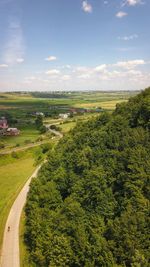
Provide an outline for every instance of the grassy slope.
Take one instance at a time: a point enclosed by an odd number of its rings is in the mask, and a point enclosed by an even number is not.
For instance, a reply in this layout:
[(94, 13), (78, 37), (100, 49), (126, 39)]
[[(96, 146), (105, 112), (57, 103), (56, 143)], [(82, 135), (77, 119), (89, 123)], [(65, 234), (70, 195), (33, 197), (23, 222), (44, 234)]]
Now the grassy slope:
[(67, 133), (68, 132), (75, 127), (76, 123), (77, 122), (70, 122), (62, 124), (61, 124), (58, 126), (62, 129), (62, 133)]
[(21, 189), (25, 182), (32, 173), (35, 168), (33, 165), (34, 162), (33, 155), (28, 153), (19, 159), (12, 159), (11, 156), (4, 156), (0, 158), (0, 188), (0, 226), (1, 224), (0, 231), (0, 248), (2, 244), (3, 233), (8, 214), (11, 206), (17, 195)]

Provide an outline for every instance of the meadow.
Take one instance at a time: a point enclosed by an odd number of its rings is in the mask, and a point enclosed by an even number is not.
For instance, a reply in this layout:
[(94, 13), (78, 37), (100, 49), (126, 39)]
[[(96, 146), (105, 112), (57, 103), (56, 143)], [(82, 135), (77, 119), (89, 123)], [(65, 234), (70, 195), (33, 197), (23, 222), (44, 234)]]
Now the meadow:
[(1, 140), (4, 144), (6, 148), (10, 148), (20, 146), (25, 145), (29, 143), (35, 142), (38, 138), (39, 136), (39, 132), (36, 128), (35, 126), (31, 125), (22, 126), (20, 125), (15, 125), (15, 127), (16, 127), (20, 130), (20, 134), (17, 136), (3, 136), (2, 135)]
[(0, 248), (2, 243), (3, 233), (5, 225), (9, 211), (16, 197), (28, 178), (33, 172), (35, 168), (34, 163), (33, 151), (29, 151), (25, 153), (20, 153), (14, 157), (11, 155), (0, 156), (0, 185), (1, 183), (0, 190), (0, 223), (1, 227), (0, 228)]

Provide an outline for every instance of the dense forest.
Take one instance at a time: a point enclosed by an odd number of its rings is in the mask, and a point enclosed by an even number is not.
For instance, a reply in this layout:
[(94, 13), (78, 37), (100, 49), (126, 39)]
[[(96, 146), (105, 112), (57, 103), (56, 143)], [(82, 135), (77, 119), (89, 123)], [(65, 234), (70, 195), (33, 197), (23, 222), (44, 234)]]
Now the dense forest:
[(59, 142), (57, 146), (49, 153), (48, 162), (44, 164), (39, 174), (38, 178), (33, 180), (25, 209), (26, 215), (26, 227), (25, 240), (30, 252), (31, 261), (37, 266), (48, 267), (96, 267), (100, 266), (105, 267), (146, 267), (150, 266), (150, 219), (149, 215), (150, 209), (150, 123), (150, 87), (137, 96), (132, 98), (126, 103), (117, 105), (116, 110), (111, 114), (104, 113), (98, 117), (87, 122), (77, 124), (75, 128)]

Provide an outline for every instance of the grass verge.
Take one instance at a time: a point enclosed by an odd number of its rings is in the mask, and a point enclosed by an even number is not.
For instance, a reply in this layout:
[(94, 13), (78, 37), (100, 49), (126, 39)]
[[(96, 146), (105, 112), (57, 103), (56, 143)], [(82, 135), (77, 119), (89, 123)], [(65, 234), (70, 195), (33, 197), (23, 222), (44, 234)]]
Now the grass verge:
[(8, 214), (12, 205), (18, 194), (27, 180), (33, 172), (35, 168), (34, 163), (34, 158), (31, 152), (26, 154), (24, 152), (24, 155), (20, 158), (11, 158), (11, 156), (4, 156), (0, 158), (0, 175), (1, 173), (0, 180), (0, 226), (1, 224), (0, 231), (0, 249), (2, 245), (3, 234)]

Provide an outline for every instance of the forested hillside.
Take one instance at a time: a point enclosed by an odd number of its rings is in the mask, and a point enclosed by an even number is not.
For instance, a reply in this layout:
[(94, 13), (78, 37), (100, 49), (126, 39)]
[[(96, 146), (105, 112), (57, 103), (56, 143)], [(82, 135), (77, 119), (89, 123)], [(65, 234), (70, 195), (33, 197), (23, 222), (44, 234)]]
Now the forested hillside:
[(100, 266), (105, 267), (129, 267), (146, 267), (150, 266), (150, 240), (149, 242), (150, 225), (149, 209), (150, 187), (150, 87), (135, 97), (131, 98), (127, 104), (119, 104), (112, 115), (104, 114), (97, 118), (82, 124), (78, 124), (72, 131), (61, 140), (55, 149), (49, 154), (48, 161), (42, 168), (38, 177), (32, 183), (26, 207), (26, 230), (25, 239), (30, 251), (31, 259), (35, 264), (35, 266), (49, 267), (96, 267)]

